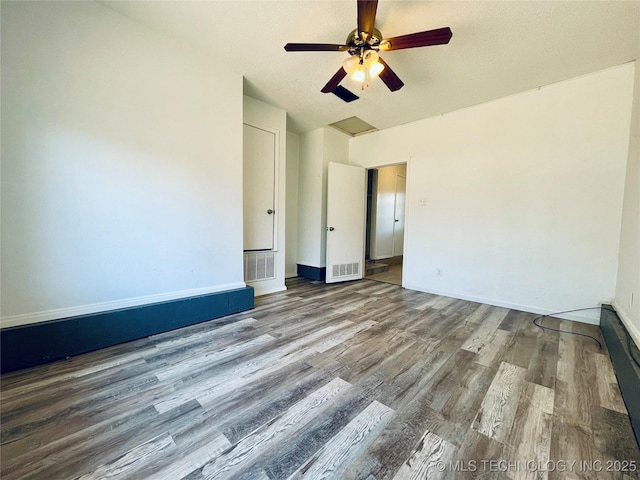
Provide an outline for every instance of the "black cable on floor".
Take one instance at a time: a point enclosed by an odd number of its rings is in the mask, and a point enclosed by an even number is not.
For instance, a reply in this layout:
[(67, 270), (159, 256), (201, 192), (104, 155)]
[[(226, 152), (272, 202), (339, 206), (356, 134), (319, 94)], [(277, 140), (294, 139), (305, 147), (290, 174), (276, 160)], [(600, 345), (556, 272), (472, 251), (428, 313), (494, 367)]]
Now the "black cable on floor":
[[(538, 320), (547, 317), (568, 313), (597, 309), (611, 311), (617, 315), (617, 313), (614, 309), (603, 307), (592, 307), (563, 311), (539, 316), (533, 319), (533, 324), (542, 329), (565, 333), (592, 338), (598, 344), (600, 349), (602, 349), (602, 344), (598, 339), (590, 335), (547, 327), (539, 324)], [(631, 343), (631, 338), (626, 328), (623, 327), (627, 342), (627, 347), (629, 355), (635, 364), (640, 368), (640, 361), (635, 357)]]
[(533, 324), (542, 329), (575, 335), (582, 336), (593, 339), (599, 346), (600, 349), (602, 349), (602, 345), (600, 341), (595, 337), (591, 335), (557, 329), (550, 327), (544, 326), (539, 324), (538, 321), (539, 320), (546, 317), (555, 316), (561, 314), (583, 311), (599, 309), (597, 310), (608, 310), (617, 313), (613, 309), (602, 307), (589, 307), (583, 308), (556, 312), (539, 316), (533, 319)]

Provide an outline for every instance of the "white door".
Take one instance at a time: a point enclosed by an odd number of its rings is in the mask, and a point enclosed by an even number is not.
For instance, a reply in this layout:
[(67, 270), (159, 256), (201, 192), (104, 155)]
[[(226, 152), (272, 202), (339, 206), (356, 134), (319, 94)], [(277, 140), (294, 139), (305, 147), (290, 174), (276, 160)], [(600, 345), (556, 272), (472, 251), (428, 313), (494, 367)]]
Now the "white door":
[(393, 256), (398, 256), (403, 255), (404, 227), (405, 221), (405, 207), (406, 185), (406, 177), (397, 174), (396, 181), (394, 209), (394, 218), (393, 241)]
[(366, 181), (364, 168), (336, 163), (329, 163), (328, 168), (326, 253), (326, 283), (332, 283), (363, 278), (364, 245), (365, 231), (366, 199)]
[(276, 139), (274, 133), (245, 124), (243, 131), (243, 196), (244, 250), (272, 250), (274, 246), (274, 219), (276, 214), (274, 206), (275, 160)]

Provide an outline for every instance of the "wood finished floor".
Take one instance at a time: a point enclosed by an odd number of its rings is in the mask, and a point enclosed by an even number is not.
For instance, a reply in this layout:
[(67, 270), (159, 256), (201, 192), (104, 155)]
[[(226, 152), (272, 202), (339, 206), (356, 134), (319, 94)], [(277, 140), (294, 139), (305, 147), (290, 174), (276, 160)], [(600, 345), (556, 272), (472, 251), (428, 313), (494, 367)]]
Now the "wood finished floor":
[(385, 283), (389, 283), (397, 285), (402, 285), (402, 264), (395, 265), (390, 265), (387, 271), (367, 276), (366, 279), (373, 280)]
[[(587, 338), (541, 330), (531, 324), (531, 314), (402, 289), (398, 286), (368, 280), (329, 285), (295, 279), (286, 292), (258, 298), (254, 310), (1, 377), (1, 450), (0, 475), (2, 479), (144, 478), (163, 479), (298, 479), (302, 478), (377, 479), (487, 478), (491, 479), (638, 478), (631, 465), (640, 463), (640, 457), (607, 353)], [(547, 325), (599, 336), (597, 327), (546, 318)]]

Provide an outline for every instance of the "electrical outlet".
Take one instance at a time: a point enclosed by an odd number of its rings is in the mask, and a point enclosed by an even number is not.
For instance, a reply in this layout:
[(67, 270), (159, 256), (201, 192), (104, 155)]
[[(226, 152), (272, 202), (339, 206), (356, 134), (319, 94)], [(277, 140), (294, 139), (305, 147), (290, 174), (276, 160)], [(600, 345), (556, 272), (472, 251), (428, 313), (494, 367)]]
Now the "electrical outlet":
[(422, 197), (424, 198), (418, 198), (418, 205), (421, 206), (426, 206), (427, 204), (427, 198)]
[(436, 276), (438, 277), (442, 277), (442, 270), (441, 268), (437, 268), (436, 271)]

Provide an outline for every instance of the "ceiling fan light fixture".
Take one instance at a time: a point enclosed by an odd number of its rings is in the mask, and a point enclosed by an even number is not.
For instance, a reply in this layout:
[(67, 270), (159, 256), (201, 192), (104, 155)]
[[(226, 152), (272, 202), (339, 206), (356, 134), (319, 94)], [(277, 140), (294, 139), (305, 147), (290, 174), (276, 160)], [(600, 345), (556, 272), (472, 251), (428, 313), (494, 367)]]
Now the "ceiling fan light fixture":
[(353, 75), (360, 61), (360, 59), (358, 55), (354, 55), (344, 60), (343, 64), (343, 68), (348, 75)]
[(364, 65), (359, 63), (351, 75), (351, 79), (357, 82), (365, 82), (366, 78), (366, 70), (364, 66)]
[(379, 56), (377, 52), (373, 50), (367, 50), (363, 53), (362, 57), (363, 63), (365, 67), (369, 68), (373, 65), (378, 62)]
[(378, 62), (375, 62), (369, 69), (369, 73), (371, 77), (376, 77), (385, 69), (384, 65)]

